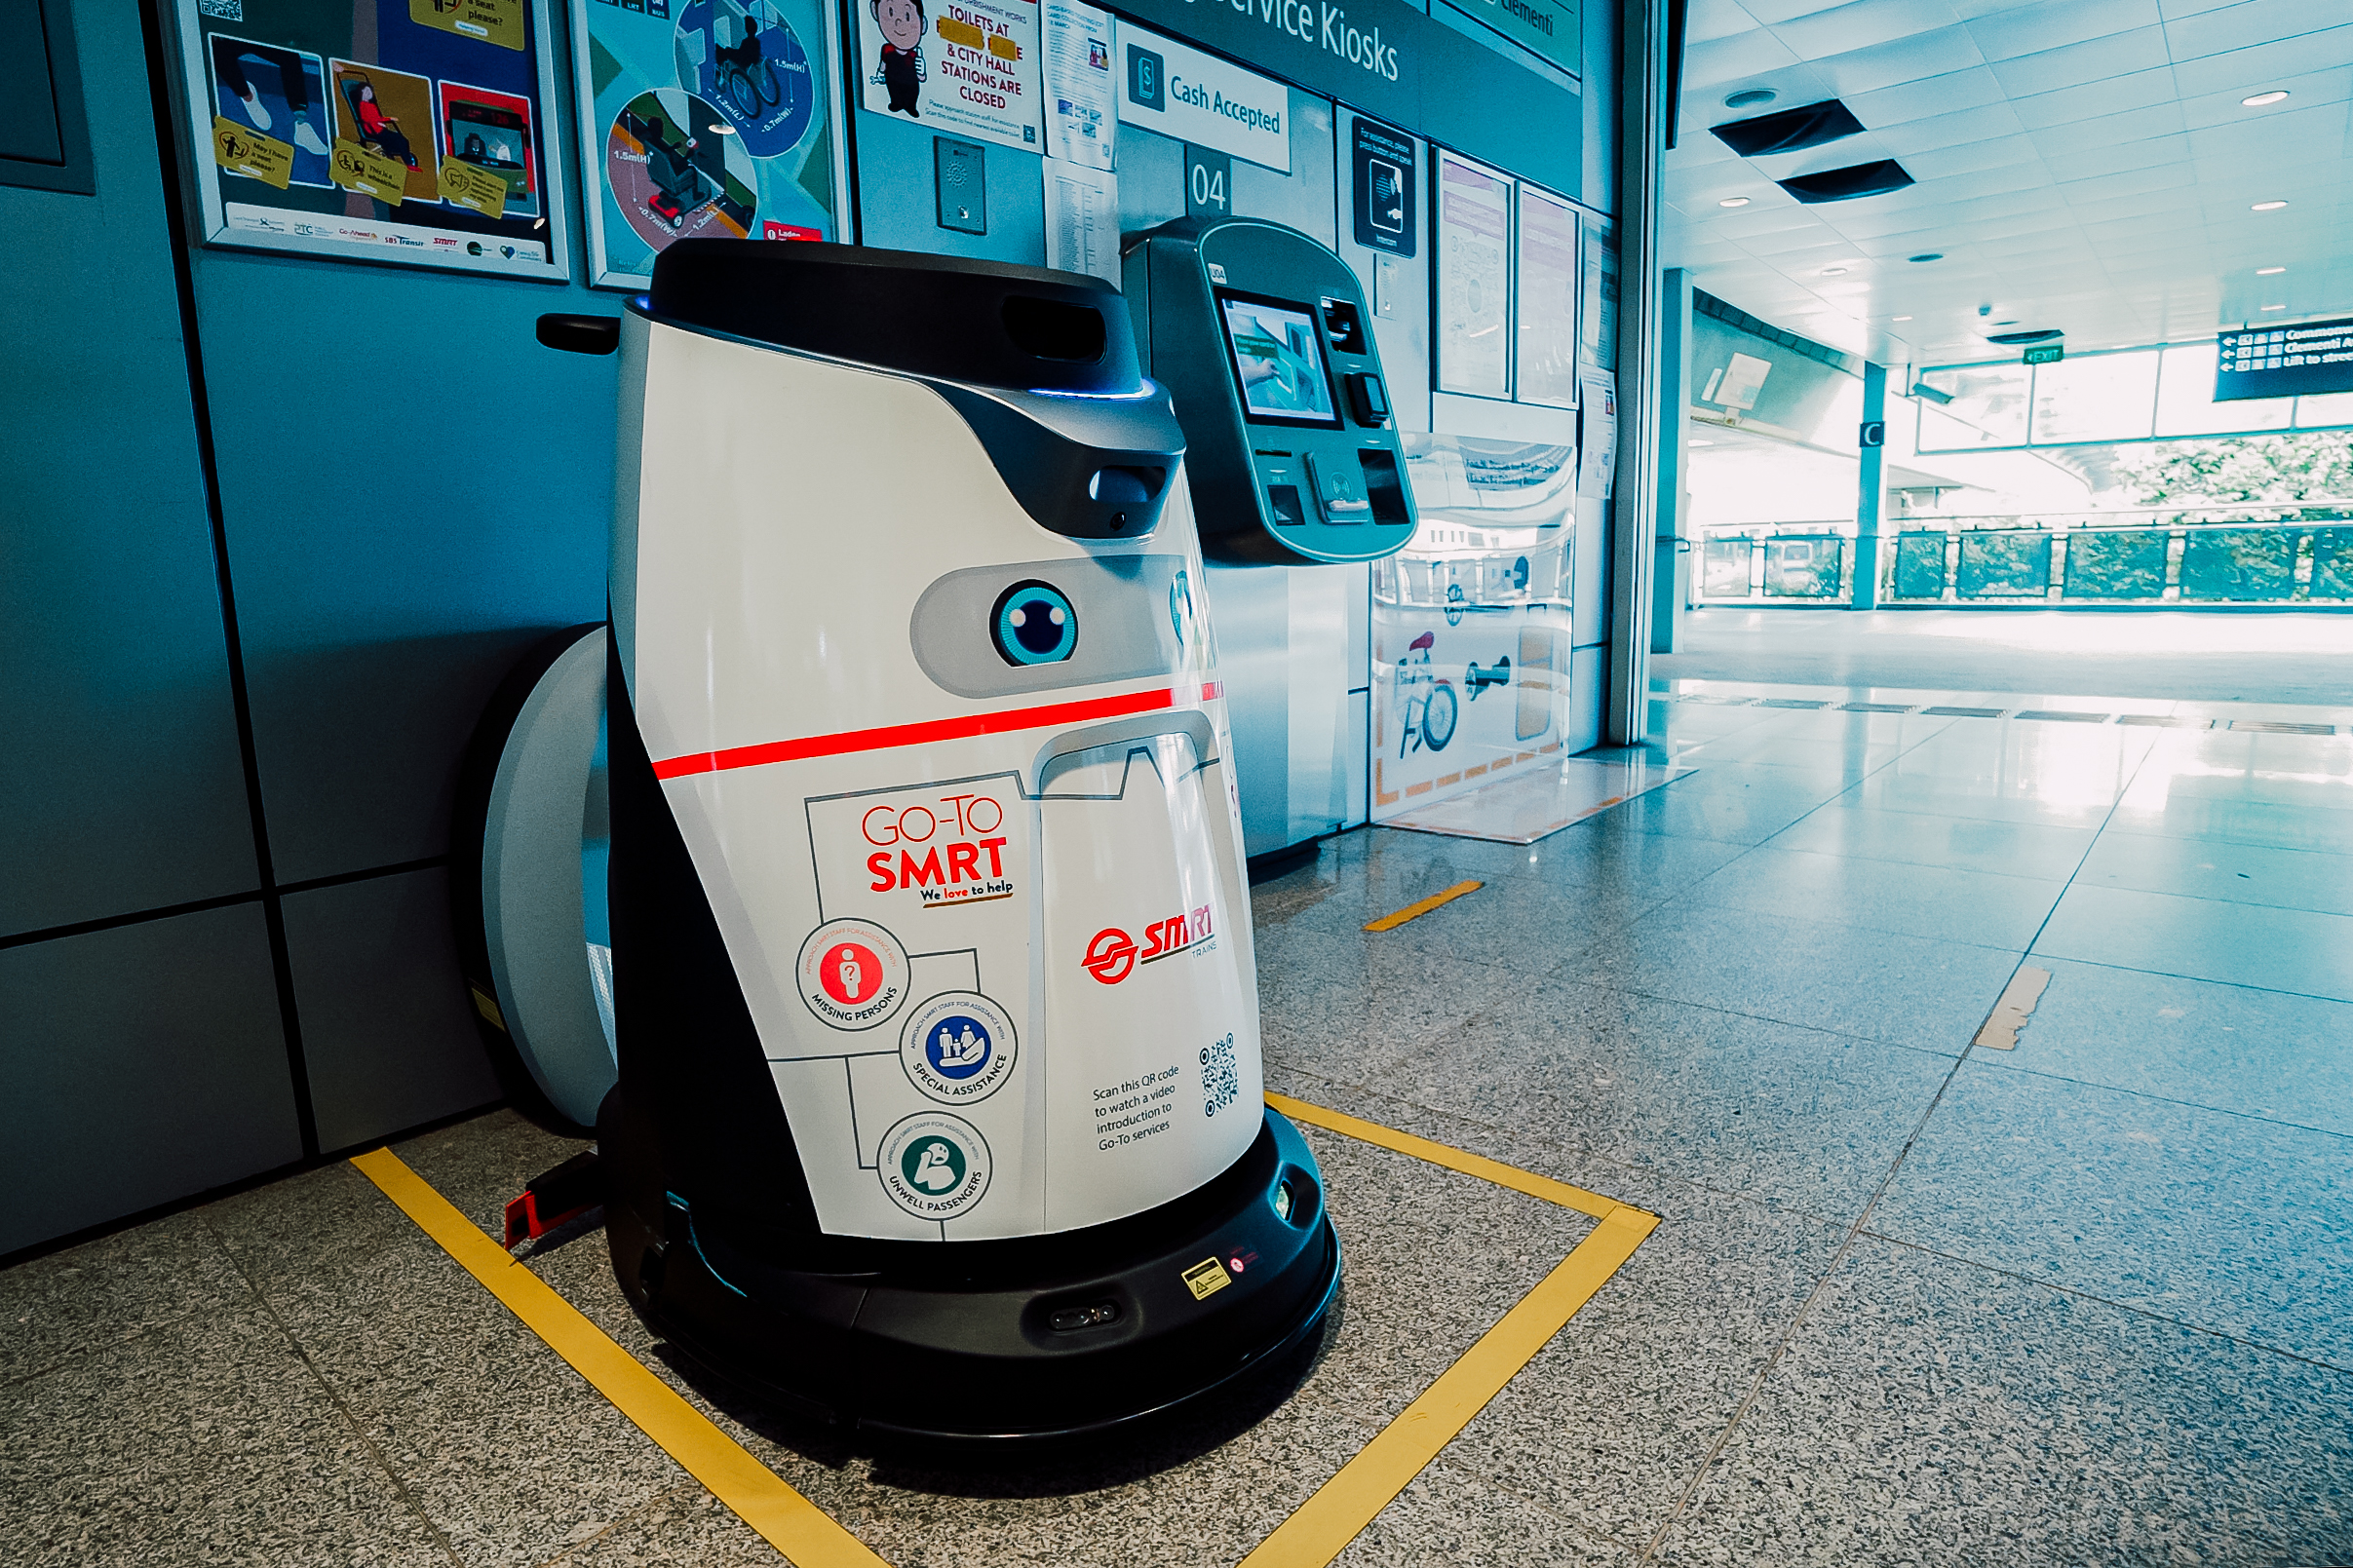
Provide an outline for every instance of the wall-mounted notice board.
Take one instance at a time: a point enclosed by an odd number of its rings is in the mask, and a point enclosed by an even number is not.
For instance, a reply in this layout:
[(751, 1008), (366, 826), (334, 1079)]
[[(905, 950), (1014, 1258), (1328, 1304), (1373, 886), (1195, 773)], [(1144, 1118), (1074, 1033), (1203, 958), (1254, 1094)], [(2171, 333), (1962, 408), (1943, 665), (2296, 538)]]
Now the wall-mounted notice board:
[(632, 289), (648, 284), (655, 255), (677, 239), (695, 236), (785, 240), (844, 240), (837, 193), (846, 186), (839, 111), (838, 12), (831, 0), (572, 0), (573, 37), (587, 199), (591, 284)]
[(202, 239), (209, 244), (559, 281), (570, 277), (566, 194), (546, 0), (173, 0), (179, 49), (181, 105), (193, 149)]

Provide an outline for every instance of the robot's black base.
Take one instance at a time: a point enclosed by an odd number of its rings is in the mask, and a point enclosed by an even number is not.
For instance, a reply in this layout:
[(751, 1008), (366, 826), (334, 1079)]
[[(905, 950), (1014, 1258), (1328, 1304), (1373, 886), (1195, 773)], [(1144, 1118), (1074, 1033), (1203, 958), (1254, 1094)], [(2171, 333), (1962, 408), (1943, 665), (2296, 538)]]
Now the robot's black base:
[(1022, 1241), (929, 1243), (822, 1239), (808, 1245), (754, 1243), (717, 1228), (664, 1186), (658, 1152), (616, 1090), (598, 1127), (607, 1179), (606, 1232), (620, 1284), (647, 1324), (700, 1363), (803, 1416), (881, 1434), (957, 1439), (1037, 1438), (1101, 1431), (1199, 1397), (1302, 1343), (1321, 1323), (1337, 1286), (1339, 1256), (1315, 1161), (1294, 1128), (1271, 1110), (1250, 1151), (1222, 1175), (1181, 1200), (1109, 1225)]

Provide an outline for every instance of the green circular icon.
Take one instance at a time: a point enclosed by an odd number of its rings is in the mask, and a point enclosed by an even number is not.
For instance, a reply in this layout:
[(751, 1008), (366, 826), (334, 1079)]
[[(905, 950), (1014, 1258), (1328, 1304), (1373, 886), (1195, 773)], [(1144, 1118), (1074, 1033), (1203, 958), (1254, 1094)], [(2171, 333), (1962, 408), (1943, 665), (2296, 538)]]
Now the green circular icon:
[(901, 1157), (900, 1164), (905, 1180), (914, 1190), (938, 1197), (953, 1192), (964, 1180), (967, 1170), (965, 1155), (946, 1138), (932, 1136), (919, 1138), (910, 1143)]

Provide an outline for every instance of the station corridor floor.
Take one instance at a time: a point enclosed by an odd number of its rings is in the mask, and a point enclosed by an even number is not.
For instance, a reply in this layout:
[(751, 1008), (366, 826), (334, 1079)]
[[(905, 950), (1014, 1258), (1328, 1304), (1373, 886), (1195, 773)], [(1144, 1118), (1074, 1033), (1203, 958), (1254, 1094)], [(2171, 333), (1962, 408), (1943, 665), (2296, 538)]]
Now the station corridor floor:
[[(1334, 1559), (1341, 1564), (2353, 1564), (2353, 711), (1710, 685), (1656, 694), (1650, 746), (1695, 772), (1526, 848), (1378, 829), (1347, 833), (1254, 896), (1271, 1090), (1605, 1195), (1660, 1219), (1623, 1265)], [(337, 1163), (20, 1265), (0, 1276), (0, 1558), (10, 1563), (758, 1564), (779, 1555), (615, 1409), (348, 1163)], [(1228, 1565), (1242, 1561), (1588, 1237), (1591, 1217), (1378, 1143), (1309, 1126), (1346, 1254), (1341, 1305), (1314, 1350), (1252, 1391), (1123, 1438), (967, 1463), (861, 1450), (785, 1425), (665, 1358), (620, 1299), (598, 1233), (583, 1224), (535, 1245), (523, 1264), (887, 1564)], [(576, 1147), (500, 1110), (399, 1143), (401, 1161), (493, 1233), (502, 1202)], [(2025, 968), (2050, 976), (2012, 1051), (1972, 1043)], [(1469, 879), (1484, 886), (1390, 930), (1366, 924)]]

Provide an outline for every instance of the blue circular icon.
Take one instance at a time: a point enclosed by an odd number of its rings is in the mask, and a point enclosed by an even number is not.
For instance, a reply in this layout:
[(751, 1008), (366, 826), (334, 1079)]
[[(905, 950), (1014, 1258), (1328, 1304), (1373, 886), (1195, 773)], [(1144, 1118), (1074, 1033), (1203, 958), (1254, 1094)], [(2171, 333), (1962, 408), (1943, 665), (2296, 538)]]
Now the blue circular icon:
[(967, 1014), (955, 1013), (940, 1018), (926, 1034), (924, 1052), (933, 1070), (948, 1081), (962, 1082), (984, 1071), (993, 1055), (993, 1043), (985, 1022)]
[(993, 631), (995, 644), (1006, 661), (1017, 666), (1036, 666), (1068, 660), (1076, 648), (1077, 632), (1075, 610), (1063, 593), (1044, 583), (1031, 581), (1017, 585), (1000, 598), (995, 613)]
[(1184, 643), (1186, 627), (1193, 613), (1187, 574), (1180, 569), (1175, 576), (1170, 592), (1170, 609), (1173, 626), (1179, 647)]

